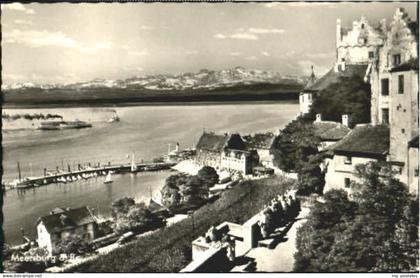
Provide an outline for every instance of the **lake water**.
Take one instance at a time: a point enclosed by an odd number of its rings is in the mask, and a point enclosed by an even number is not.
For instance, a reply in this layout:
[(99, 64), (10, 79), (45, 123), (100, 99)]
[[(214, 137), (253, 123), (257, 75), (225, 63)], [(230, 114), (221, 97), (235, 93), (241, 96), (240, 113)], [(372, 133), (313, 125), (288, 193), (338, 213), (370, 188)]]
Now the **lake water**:
[[(218, 104), (196, 105), (114, 107), (121, 119), (119, 123), (108, 123), (108, 119), (113, 115), (112, 108), (57, 108), (23, 109), (4, 109), (3, 113), (11, 115), (28, 113), (59, 114), (66, 120), (76, 119), (89, 121), (93, 124), (92, 128), (75, 130), (44, 131), (32, 129), (16, 129), (16, 124), (3, 122), (3, 180), (10, 181), (18, 177), (17, 162), (21, 164), (22, 176), (41, 176), (44, 168), (53, 170), (57, 167), (67, 169), (68, 165), (73, 169), (77, 164), (98, 163), (127, 163), (131, 160), (126, 156), (134, 153), (137, 161), (154, 159), (167, 153), (169, 145), (173, 148), (178, 141), (181, 148), (191, 148), (198, 140), (204, 129), (218, 133), (235, 132), (242, 134), (270, 131), (276, 131), (296, 117), (299, 109), (297, 102), (274, 102), (270, 103), (247, 103), (222, 105)], [(66, 184), (53, 184), (24, 191), (10, 190), (3, 197), (3, 213), (4, 219), (3, 228), (7, 243), (16, 244), (21, 242), (21, 227), (30, 238), (35, 238), (36, 234), (35, 224), (38, 217), (45, 215), (56, 207), (77, 207), (87, 205), (98, 210), (100, 214), (108, 215), (111, 203), (117, 199), (126, 196), (135, 197), (137, 201), (145, 200), (160, 190), (166, 177), (170, 175), (169, 171), (162, 172), (115, 175), (113, 184), (103, 185), (103, 177)]]

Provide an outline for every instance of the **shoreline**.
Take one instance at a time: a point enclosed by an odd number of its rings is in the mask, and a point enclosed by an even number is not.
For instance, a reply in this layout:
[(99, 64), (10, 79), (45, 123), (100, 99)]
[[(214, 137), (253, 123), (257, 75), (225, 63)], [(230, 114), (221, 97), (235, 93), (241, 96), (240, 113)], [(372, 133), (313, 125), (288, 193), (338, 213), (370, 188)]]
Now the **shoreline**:
[(2, 102), (2, 110), (9, 109), (25, 109), (58, 108), (78, 108), (101, 107), (122, 107), (145, 106), (191, 106), (214, 105), (247, 105), (252, 104), (259, 105), (281, 103), (287, 103), (294, 104), (298, 103), (298, 99), (285, 99), (263, 100), (257, 100), (229, 100), (225, 101), (223, 100), (205, 101), (207, 100), (199, 101), (159, 101), (153, 102), (132, 101), (111, 103), (98, 101), (97, 103), (75, 102), (61, 103), (57, 103), (29, 104), (21, 104)]

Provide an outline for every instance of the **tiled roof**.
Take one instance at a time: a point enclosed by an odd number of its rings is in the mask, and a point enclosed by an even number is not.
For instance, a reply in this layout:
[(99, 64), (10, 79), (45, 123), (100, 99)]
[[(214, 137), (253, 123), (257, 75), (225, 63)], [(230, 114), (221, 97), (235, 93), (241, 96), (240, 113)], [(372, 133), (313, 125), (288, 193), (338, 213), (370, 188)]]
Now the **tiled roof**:
[(204, 132), (200, 138), (197, 144), (196, 149), (219, 152), (222, 151), (222, 150), (227, 143), (230, 137), (228, 134), (221, 135), (217, 135), (213, 133), (208, 133)]
[(368, 65), (360, 64), (347, 64), (345, 65), (345, 69), (346, 70), (342, 71), (339, 65), (339, 69), (336, 73), (333, 67), (329, 72), (328, 72), (321, 78), (316, 81), (313, 85), (309, 87), (304, 87), (306, 88), (302, 91), (318, 91), (322, 90), (326, 88), (331, 84), (339, 82), (339, 78), (341, 77), (345, 77), (358, 76), (362, 78), (365, 76)]
[(349, 133), (341, 140), (332, 146), (332, 150), (336, 153), (344, 152), (347, 153), (354, 153), (370, 155), (375, 155), (384, 156), (389, 150), (389, 127), (384, 125), (373, 126), (371, 125), (358, 125)]
[(319, 137), (321, 140), (330, 141), (337, 141), (341, 139), (345, 136), (350, 132), (350, 128), (342, 124), (337, 122), (327, 121), (323, 121), (319, 122), (314, 122), (313, 124), (315, 131), (315, 135)]
[(83, 207), (72, 209), (55, 209), (52, 214), (38, 218), (38, 223), (42, 221), (46, 228), (49, 233), (54, 233), (59, 232), (64, 230), (73, 229), (80, 226), (95, 222), (94, 218), (88, 207)]
[(415, 59), (411, 59), (408, 61), (398, 66), (391, 69), (390, 72), (398, 72), (412, 70), (417, 70), (418, 72), (418, 60), (417, 58)]

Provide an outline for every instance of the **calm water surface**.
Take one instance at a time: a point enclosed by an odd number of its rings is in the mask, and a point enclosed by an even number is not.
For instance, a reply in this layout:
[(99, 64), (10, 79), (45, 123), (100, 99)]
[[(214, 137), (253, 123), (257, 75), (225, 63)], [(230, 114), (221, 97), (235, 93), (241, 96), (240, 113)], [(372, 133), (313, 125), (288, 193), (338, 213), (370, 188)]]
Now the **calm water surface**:
[[(5, 109), (3, 113), (11, 114), (30, 113), (47, 113), (64, 115), (64, 120), (78, 119), (93, 122), (93, 128), (77, 130), (43, 131), (28, 129), (12, 130), (3, 128), (3, 154), (4, 180), (9, 181), (17, 178), (17, 161), (21, 165), (23, 176), (41, 176), (44, 168), (53, 170), (58, 166), (62, 168), (73, 167), (78, 164), (111, 162), (116, 163), (129, 162), (127, 155), (134, 153), (137, 161), (151, 159), (167, 153), (169, 144), (173, 147), (178, 141), (182, 148), (189, 148), (195, 144), (204, 129), (218, 133), (231, 132), (238, 132), (242, 134), (277, 130), (281, 128), (296, 116), (299, 108), (297, 102), (275, 102), (277, 103), (254, 104), (153, 106), (117, 107), (116, 109), (121, 119), (120, 123), (107, 123), (108, 120), (113, 114), (110, 108)], [(21, 242), (20, 228), (24, 229), (25, 234), (31, 237), (36, 237), (35, 221), (38, 217), (45, 215), (55, 207), (75, 207), (87, 205), (98, 210), (100, 214), (108, 215), (111, 203), (117, 199), (126, 196), (133, 196), (139, 201), (146, 200), (153, 194), (160, 190), (165, 178), (171, 174), (168, 170), (164, 172), (115, 175), (113, 184), (107, 185), (103, 184), (103, 177), (66, 184), (53, 184), (20, 192), (14, 190), (5, 192), (3, 210), (4, 220), (3, 227), (7, 243), (15, 244)], [(4, 127), (9, 127), (4, 122)]]

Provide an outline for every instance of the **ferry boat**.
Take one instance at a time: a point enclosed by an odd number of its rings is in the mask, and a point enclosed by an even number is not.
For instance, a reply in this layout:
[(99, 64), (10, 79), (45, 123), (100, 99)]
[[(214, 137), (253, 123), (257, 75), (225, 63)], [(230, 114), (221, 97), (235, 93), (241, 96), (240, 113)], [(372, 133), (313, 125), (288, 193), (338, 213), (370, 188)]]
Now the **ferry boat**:
[(41, 130), (52, 130), (71, 129), (76, 129), (87, 128), (92, 127), (92, 124), (83, 121), (77, 120), (73, 121), (51, 121), (43, 122), (39, 125), (38, 129)]

